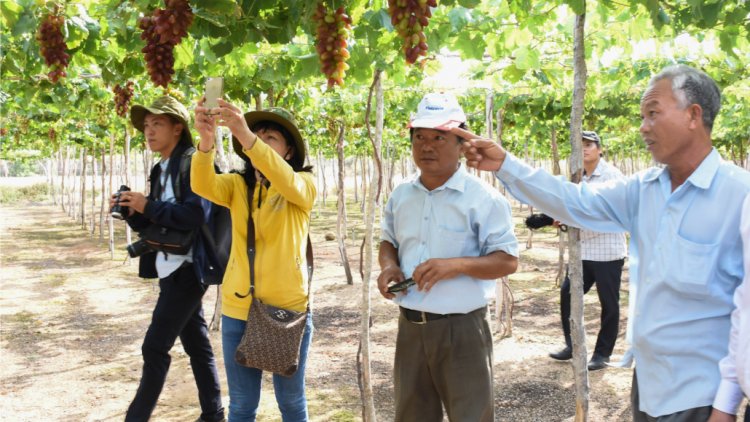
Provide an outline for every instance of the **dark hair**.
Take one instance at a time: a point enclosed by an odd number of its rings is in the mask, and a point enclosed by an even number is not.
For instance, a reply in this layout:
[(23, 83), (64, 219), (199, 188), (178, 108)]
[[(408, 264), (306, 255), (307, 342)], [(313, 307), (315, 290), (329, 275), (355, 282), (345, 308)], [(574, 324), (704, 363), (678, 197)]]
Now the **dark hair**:
[[(419, 128), (412, 128), (414, 127), (410, 128), (410, 143), (413, 139), (415, 129), (421, 129)], [(464, 130), (466, 130), (467, 127), (465, 123), (462, 123), (457, 127)], [(463, 143), (464, 142), (463, 138), (459, 136), (458, 138), (459, 144)], [(447, 131), (440, 130), (438, 129), (433, 129), (445, 133), (450, 133)]]
[[(178, 143), (184, 143), (193, 146), (192, 140), (189, 136), (189, 127), (185, 127), (183, 124), (183, 129), (181, 133), (181, 137)], [(181, 124), (175, 117), (169, 114), (158, 114), (160, 115), (168, 117), (172, 125)], [(155, 114), (147, 110), (144, 116), (144, 119), (150, 115)]]
[[(290, 158), (285, 160), (292, 168), (293, 172), (305, 172), (312, 173), (313, 166), (304, 166), (305, 159), (304, 152), (299, 150), (296, 145), (293, 136), (289, 130), (279, 123), (267, 120), (256, 123), (251, 130), (255, 133), (271, 130), (279, 132), (283, 137), (288, 147), (294, 147), (294, 154)], [(248, 186), (254, 186), (256, 182), (255, 170), (249, 161), (246, 160), (244, 169), (236, 172), (242, 176)]]

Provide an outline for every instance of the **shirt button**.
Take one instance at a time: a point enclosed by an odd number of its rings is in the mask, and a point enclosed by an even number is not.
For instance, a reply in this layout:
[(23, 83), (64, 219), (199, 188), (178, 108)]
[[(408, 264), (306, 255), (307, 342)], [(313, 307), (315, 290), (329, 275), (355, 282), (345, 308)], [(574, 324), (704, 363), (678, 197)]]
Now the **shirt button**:
[(632, 346), (636, 349), (638, 349), (638, 346), (636, 345)]
[(639, 312), (638, 310), (637, 315), (640, 316), (641, 314), (640, 310)]
[(424, 217), (424, 220), (427, 221), (428, 219), (428, 217)]
[(666, 213), (669, 214), (672, 212), (669, 210), (667, 210)]
[(647, 278), (647, 283), (651, 283), (651, 279), (649, 278)]
[(424, 245), (427, 243), (424, 241), (421, 242), (423, 246)]
[(658, 247), (657, 248), (661, 249), (662, 245), (660, 244), (656, 246)]

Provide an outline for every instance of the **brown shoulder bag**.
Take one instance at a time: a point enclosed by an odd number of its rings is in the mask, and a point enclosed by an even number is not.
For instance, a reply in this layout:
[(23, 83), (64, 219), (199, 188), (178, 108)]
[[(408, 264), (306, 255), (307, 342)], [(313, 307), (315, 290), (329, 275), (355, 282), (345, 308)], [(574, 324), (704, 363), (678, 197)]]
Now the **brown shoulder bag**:
[(245, 296), (235, 293), (238, 298), (244, 298), (253, 294), (244, 334), (234, 356), (237, 363), (243, 366), (262, 370), (289, 377), (295, 374), (299, 364), (301, 343), (304, 335), (307, 321), (310, 317), (311, 303), (311, 286), (313, 271), (313, 253), (309, 233), (307, 239), (307, 250), (306, 254), (308, 273), (308, 303), (306, 312), (298, 312), (265, 304), (258, 299), (254, 297), (255, 285), (254, 259), (256, 254), (255, 245), (255, 229), (251, 210), (254, 193), (254, 188), (248, 187), (248, 201), (249, 213), (247, 235), (247, 251), (249, 263), (251, 285), (249, 293)]

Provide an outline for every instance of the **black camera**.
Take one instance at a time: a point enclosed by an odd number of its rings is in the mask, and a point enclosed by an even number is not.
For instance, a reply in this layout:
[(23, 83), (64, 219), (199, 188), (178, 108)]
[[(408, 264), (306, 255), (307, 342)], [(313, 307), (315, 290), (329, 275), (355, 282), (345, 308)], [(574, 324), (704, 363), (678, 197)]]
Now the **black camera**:
[(152, 251), (150, 244), (144, 239), (138, 241), (131, 244), (126, 247), (127, 252), (131, 258), (135, 258)]
[(124, 220), (128, 216), (129, 210), (127, 206), (120, 206), (119, 202), (122, 192), (130, 191), (130, 188), (122, 184), (120, 188), (115, 194), (115, 198), (117, 201), (116, 205), (109, 211), (113, 218)]

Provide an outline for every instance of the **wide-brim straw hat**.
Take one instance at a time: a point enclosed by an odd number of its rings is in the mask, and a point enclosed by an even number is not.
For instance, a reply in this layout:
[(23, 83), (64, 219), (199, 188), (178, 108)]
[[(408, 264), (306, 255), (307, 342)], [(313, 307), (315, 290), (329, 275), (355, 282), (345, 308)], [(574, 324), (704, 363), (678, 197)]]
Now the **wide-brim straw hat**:
[[(294, 115), (289, 111), (280, 107), (271, 107), (260, 111), (253, 111), (243, 114), (248, 126), (251, 130), (258, 123), (264, 121), (271, 121), (279, 124), (288, 130), (292, 134), (297, 152), (302, 158), (302, 163), (307, 155), (306, 146), (302, 136), (298, 128)], [(250, 160), (244, 152), (241, 144), (233, 135), (232, 139), (234, 150), (243, 160), (249, 162)]]

